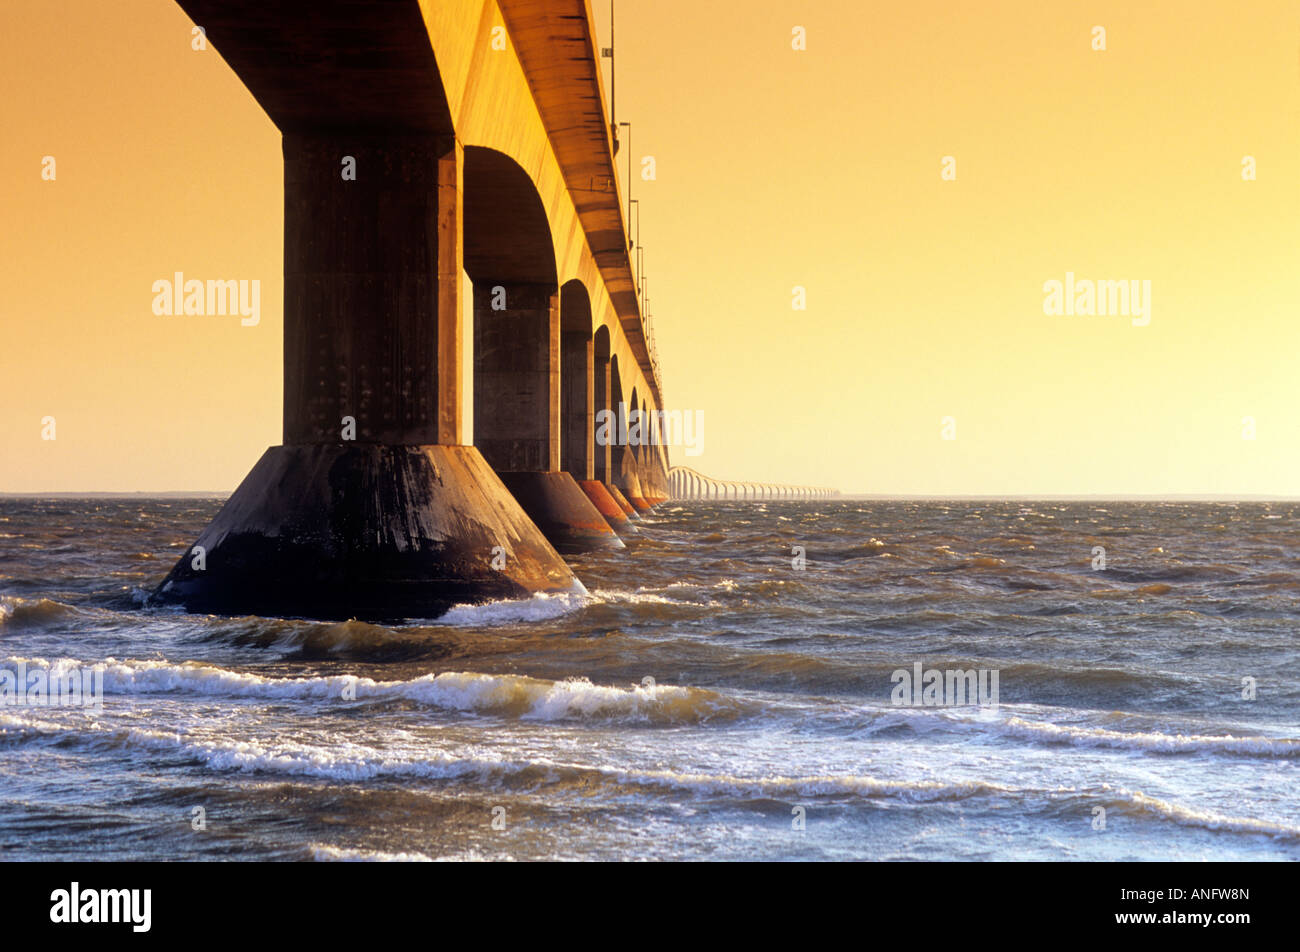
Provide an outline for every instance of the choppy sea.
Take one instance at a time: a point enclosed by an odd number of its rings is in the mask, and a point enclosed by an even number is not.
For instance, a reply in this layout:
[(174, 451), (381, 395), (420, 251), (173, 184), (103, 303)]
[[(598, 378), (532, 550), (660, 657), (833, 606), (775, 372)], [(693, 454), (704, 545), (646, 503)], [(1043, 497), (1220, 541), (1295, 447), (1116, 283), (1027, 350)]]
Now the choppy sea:
[[(220, 498), (0, 498), (0, 670), (36, 678), (100, 671), (101, 706), (53, 706), (15, 688), (0, 708), (0, 859), (499, 860), (568, 859), (1172, 860), (1300, 858), (1300, 505), (1288, 503), (946, 501), (670, 502), (650, 514), (626, 550), (572, 559), (587, 593), (455, 608), (448, 616), (396, 625), (200, 615), (150, 606), (147, 596), (221, 506)], [(956, 698), (948, 672), (975, 672), (997, 697)], [(917, 666), (940, 677), (930, 695), (900, 679)]]

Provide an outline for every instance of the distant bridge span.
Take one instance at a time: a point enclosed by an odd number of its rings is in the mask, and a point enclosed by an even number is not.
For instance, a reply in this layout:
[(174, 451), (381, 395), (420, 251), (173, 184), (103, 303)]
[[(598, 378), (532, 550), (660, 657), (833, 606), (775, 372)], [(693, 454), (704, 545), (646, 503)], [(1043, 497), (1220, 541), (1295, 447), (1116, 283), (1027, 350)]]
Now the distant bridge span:
[(701, 499), (779, 500), (801, 499), (818, 500), (838, 497), (841, 493), (831, 488), (722, 480), (711, 478), (689, 467), (678, 466), (669, 468), (669, 483), (671, 498), (676, 500)]

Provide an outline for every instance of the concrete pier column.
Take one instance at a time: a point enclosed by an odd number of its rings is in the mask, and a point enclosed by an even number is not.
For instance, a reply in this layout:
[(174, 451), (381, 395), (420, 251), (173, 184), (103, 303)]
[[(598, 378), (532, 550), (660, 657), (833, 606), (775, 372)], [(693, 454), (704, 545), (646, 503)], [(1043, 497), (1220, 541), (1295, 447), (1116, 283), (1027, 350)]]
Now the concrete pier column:
[(578, 333), (565, 333), (562, 340), (562, 367), (561, 378), (563, 395), (562, 444), (562, 467), (580, 481), (594, 478), (595, 461), (594, 432), (594, 396), (595, 384), (593, 343), (589, 335)]
[(666, 445), (663, 441), (667, 439), (669, 435), (660, 432), (658, 437), (660, 441), (651, 447), (649, 466), (652, 489), (654, 495), (653, 504), (659, 505), (670, 500), (671, 494), (669, 489), (668, 478), (669, 469), (667, 461)]
[(639, 514), (648, 511), (652, 506), (644, 495), (641, 475), (642, 469), (643, 443), (646, 438), (644, 416), (641, 412), (637, 388), (633, 386), (630, 399), (616, 408), (617, 416), (626, 422), (626, 433), (621, 432), (621, 426), (615, 428), (618, 433), (614, 454), (615, 483)]
[(474, 443), (497, 472), (552, 472), (560, 470), (560, 347), (559, 294), (552, 286), (509, 282), (492, 277), (474, 280)]
[[(638, 530), (633, 523), (636, 511), (610, 486), (613, 470), (613, 444), (606, 436), (609, 430), (607, 414), (610, 410), (610, 397), (613, 387), (613, 367), (610, 352), (609, 329), (602, 324), (591, 337), (592, 358), (590, 372), (591, 386), (589, 400), (591, 413), (586, 423), (587, 432), (584, 438), (590, 445), (591, 466), (579, 484), (590, 500), (616, 533), (625, 536), (638, 534)], [(567, 374), (578, 372), (577, 359), (572, 356)], [(576, 385), (568, 392), (576, 398), (580, 392)], [(571, 341), (576, 354), (578, 340)], [(576, 452), (570, 455), (577, 460)], [(578, 464), (585, 465), (585, 459)]]
[(592, 330), (592, 317), (589, 296), (582, 282), (575, 279), (566, 283), (560, 290), (560, 393), (561, 467), (580, 482), (594, 479), (595, 457), (594, 434), (597, 384), (595, 378), (596, 351)]
[[(304, 132), (284, 135), (284, 445), (270, 448), (158, 589), (155, 597), (199, 611), (381, 620), (438, 616), (454, 603), (572, 590), (577, 580), (473, 446), (467, 446), (461, 403), (462, 148), (452, 136), (403, 132)], [(340, 175), (346, 157), (355, 163), (355, 178)]]
[[(509, 283), (503, 279), (479, 278), (474, 281), (474, 400), (475, 444), (546, 538), (561, 552), (579, 552), (597, 548), (623, 548), (623, 544), (572, 475), (562, 468), (561, 363), (560, 295), (548, 285)], [(571, 359), (582, 397), (571, 414), (581, 420), (581, 430), (572, 433), (572, 458), (586, 475), (592, 459), (584, 433), (591, 405), (588, 401), (591, 348), (583, 345)]]
[(605, 483), (610, 482), (613, 470), (613, 442), (603, 437), (608, 428), (601, 429), (594, 415), (603, 411), (608, 414), (611, 410), (610, 396), (612, 388), (612, 368), (609, 352), (609, 335), (607, 329), (602, 326), (597, 332), (594, 339), (593, 370), (593, 433), (592, 437), (593, 451), (593, 478)]
[(643, 498), (639, 474), (639, 468), (636, 456), (631, 447), (617, 444), (614, 448), (615, 466), (615, 484), (620, 489), (622, 494), (638, 513), (648, 511), (651, 507), (648, 501)]
[(634, 507), (640, 512), (645, 512), (653, 508), (651, 503), (644, 496), (637, 467), (625, 476), (625, 483), (627, 487), (625, 494)]

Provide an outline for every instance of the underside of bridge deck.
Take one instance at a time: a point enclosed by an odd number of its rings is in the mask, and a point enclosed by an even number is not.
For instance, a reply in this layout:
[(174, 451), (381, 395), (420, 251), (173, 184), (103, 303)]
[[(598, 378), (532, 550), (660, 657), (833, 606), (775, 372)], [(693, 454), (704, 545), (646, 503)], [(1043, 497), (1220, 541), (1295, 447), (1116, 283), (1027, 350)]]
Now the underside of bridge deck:
[[(563, 466), (561, 304), (552, 231), (534, 184), (515, 161), (491, 149), (461, 145), (418, 0), (320, 0), (271, 4), (241, 0), (180, 1), (284, 134), (284, 445), (270, 448), (155, 594), (200, 611), (370, 618), (435, 617), (453, 603), (570, 590), (578, 583), (556, 550), (622, 545), (606, 517), (574, 478), (595, 480), (589, 418), (595, 389), (590, 306), (572, 319), (569, 368), (584, 379), (570, 391), (570, 460)], [(474, 432), (466, 432), (465, 377), (472, 376)], [(463, 367), (461, 344), (468, 331), (474, 342), (474, 364)], [(472, 283), (472, 302), (463, 301), (464, 274)]]

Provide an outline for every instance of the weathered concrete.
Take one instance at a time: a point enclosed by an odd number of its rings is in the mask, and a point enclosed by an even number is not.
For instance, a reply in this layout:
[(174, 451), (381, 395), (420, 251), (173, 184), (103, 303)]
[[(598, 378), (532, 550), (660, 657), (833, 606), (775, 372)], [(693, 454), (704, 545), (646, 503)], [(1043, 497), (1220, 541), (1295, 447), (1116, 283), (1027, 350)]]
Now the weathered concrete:
[(503, 472), (498, 474), (507, 488), (544, 535), (559, 552), (576, 553), (599, 548), (620, 549), (625, 546), (601, 513), (570, 475), (564, 472)]
[(638, 512), (634, 506), (628, 501), (620, 489), (612, 483), (606, 483), (605, 487), (608, 491), (610, 495), (627, 516), (630, 521), (640, 521), (640, 517)]
[[(559, 429), (558, 295), (545, 285), (511, 284), (496, 278), (474, 282), (474, 441), (493, 468), (499, 472), (551, 472), (559, 469), (560, 434)], [(494, 298), (504, 306), (493, 309)]]
[(590, 301), (585, 288), (580, 281), (573, 280), (561, 287), (560, 393), (561, 467), (580, 482), (595, 479), (595, 401), (598, 388), (596, 378), (596, 349), (591, 327)]
[(453, 604), (575, 590), (578, 581), (473, 446), (397, 446), (345, 443), (271, 447), (156, 591), (158, 601), (181, 603), (192, 611), (385, 621), (409, 617), (436, 617)]
[(599, 480), (585, 480), (578, 483), (580, 487), (615, 532), (621, 536), (638, 534), (639, 530), (633, 525), (621, 506)]
[(651, 505), (642, 495), (639, 478), (635, 471), (625, 474), (623, 493), (627, 499), (638, 512), (645, 512), (651, 510)]
[[(614, 384), (613, 368), (610, 353), (610, 335), (608, 327), (600, 326), (593, 335), (593, 358), (592, 391), (593, 428), (595, 424), (595, 414), (611, 409), (611, 395)], [(604, 483), (609, 483), (613, 467), (612, 445), (606, 440), (597, 440), (593, 430), (592, 467), (591, 477)]]
[[(441, 334), (458, 341), (461, 321), (456, 289), (438, 280), (445, 256), (456, 269), (459, 149), (452, 138), (394, 134), (338, 137), (332, 134), (285, 134), (284, 139), (284, 439), (286, 443), (356, 441), (406, 445), (459, 442), (460, 390), (453, 368), (440, 365)], [(369, 172), (351, 183), (340, 178), (340, 158), (349, 153)], [(351, 434), (344, 434), (344, 417), (355, 421)], [(449, 228), (438, 228), (444, 210)]]

